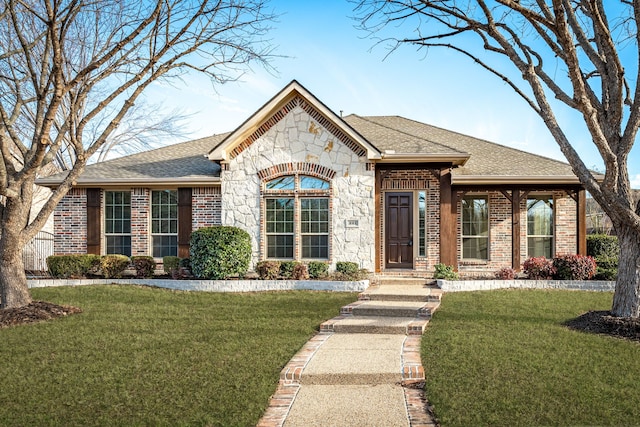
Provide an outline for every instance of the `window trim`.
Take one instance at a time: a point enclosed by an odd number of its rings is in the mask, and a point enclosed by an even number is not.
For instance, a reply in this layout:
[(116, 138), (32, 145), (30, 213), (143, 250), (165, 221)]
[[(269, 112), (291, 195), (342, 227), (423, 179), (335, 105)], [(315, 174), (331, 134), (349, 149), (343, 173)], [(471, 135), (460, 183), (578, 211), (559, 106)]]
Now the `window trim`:
[[(553, 258), (555, 253), (556, 237), (555, 239), (556, 226), (555, 222), (556, 218), (556, 200), (555, 195), (542, 193), (538, 194), (528, 194), (525, 200), (525, 211), (526, 219), (525, 224), (526, 234), (526, 250), (527, 258), (535, 255), (530, 255), (530, 249), (529, 238), (547, 238), (551, 240), (549, 259)], [(535, 200), (533, 199), (540, 201), (545, 199), (551, 202), (551, 219), (550, 217), (551, 234), (547, 235), (529, 234), (529, 200)]]
[[(102, 246), (101, 253), (106, 254), (112, 254), (108, 252), (108, 242), (107, 244), (108, 237), (117, 236), (129, 236), (129, 256), (133, 255), (133, 244), (132, 221), (133, 221), (132, 214), (132, 193), (130, 189), (110, 189), (103, 191), (102, 200), (103, 202), (101, 226), (102, 234)], [(129, 233), (107, 233), (107, 193), (120, 193), (129, 195)]]
[[(178, 190), (176, 189), (166, 188), (164, 189), (150, 189), (149, 194), (149, 225), (148, 229), (149, 235), (148, 253), (155, 258), (162, 258), (167, 255), (162, 255), (156, 256), (154, 252), (155, 250), (155, 246), (154, 237), (171, 236), (175, 236), (175, 256), (178, 256), (178, 251), (179, 243), (178, 245), (179, 229), (179, 215)], [(154, 217), (153, 208), (154, 207), (153, 194), (159, 192), (171, 192), (174, 194), (175, 204), (175, 218), (161, 218), (157, 219)], [(153, 233), (154, 221), (162, 221), (164, 220), (175, 221), (176, 230), (175, 233)], [(171, 206), (169, 203), (167, 206)]]
[[(466, 194), (460, 201), (460, 259), (466, 261), (475, 261), (488, 262), (491, 258), (491, 230), (490, 211), (491, 207), (490, 202), (490, 198), (488, 194)], [(465, 199), (482, 200), (486, 201), (486, 236), (474, 234), (475, 235), (466, 235), (464, 229), (465, 222), (464, 218), (465, 216), (464, 203)], [(464, 245), (465, 239), (469, 239), (486, 240), (486, 258), (474, 257), (465, 257)]]
[[(332, 232), (332, 183), (329, 179), (306, 172), (292, 171), (293, 172), (264, 178), (261, 183), (261, 195), (260, 199), (261, 207), (261, 259), (265, 260), (302, 261), (330, 261), (332, 257), (332, 242), (331, 238)], [(269, 257), (268, 235), (275, 235), (267, 232), (267, 199), (289, 198), (293, 200), (293, 258), (287, 258)], [(302, 233), (302, 203), (303, 199), (327, 199), (327, 233)], [(327, 235), (326, 258), (313, 258), (303, 257), (303, 236), (310, 235)], [(294, 189), (280, 189), (268, 188), (268, 183), (289, 176), (294, 177)], [(328, 184), (326, 189), (301, 188), (301, 177), (308, 177), (326, 182)]]

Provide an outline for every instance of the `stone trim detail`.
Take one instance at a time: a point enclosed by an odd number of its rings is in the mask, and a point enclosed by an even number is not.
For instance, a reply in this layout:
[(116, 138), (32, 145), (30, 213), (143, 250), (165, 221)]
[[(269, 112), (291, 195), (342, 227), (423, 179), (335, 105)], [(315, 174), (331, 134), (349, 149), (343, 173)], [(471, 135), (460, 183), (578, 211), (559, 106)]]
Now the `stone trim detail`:
[(230, 158), (233, 159), (239, 155), (285, 117), (290, 112), (296, 107), (300, 107), (329, 132), (342, 142), (356, 154), (361, 157), (366, 154), (366, 150), (343, 132), (309, 103), (300, 96), (296, 96), (277, 111), (267, 120), (260, 125), (254, 132), (231, 151)]
[(306, 175), (321, 178), (327, 181), (331, 181), (337, 173), (331, 169), (315, 163), (297, 162), (292, 163), (283, 163), (269, 167), (259, 171), (257, 174), (261, 181), (267, 181), (281, 176), (297, 174)]

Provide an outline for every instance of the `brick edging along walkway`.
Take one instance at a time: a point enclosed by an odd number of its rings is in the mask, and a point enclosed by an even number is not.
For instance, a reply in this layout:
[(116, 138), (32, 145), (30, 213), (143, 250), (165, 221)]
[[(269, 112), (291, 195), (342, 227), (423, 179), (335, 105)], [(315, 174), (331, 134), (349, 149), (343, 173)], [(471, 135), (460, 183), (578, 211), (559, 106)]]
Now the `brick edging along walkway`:
[[(302, 372), (316, 352), (334, 332), (320, 332), (310, 339), (294, 356), (281, 371), (279, 384), (276, 391), (270, 399), (269, 405), (256, 427), (282, 427), (300, 388), (300, 381)], [(430, 418), (428, 408), (428, 403), (424, 395), (423, 387), (424, 379), (424, 370), (421, 363), (420, 353), (421, 335), (407, 336), (403, 344), (401, 357), (402, 363), (402, 385), (410, 427), (432, 427), (436, 425)]]

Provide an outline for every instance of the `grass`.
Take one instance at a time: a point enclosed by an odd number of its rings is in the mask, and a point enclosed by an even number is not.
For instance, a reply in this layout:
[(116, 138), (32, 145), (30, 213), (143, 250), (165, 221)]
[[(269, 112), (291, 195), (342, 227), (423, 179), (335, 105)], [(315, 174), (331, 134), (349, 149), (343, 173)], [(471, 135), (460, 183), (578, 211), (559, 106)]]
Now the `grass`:
[(427, 378), (426, 393), (444, 427), (480, 425), (504, 426), (571, 425), (638, 425), (640, 418), (640, 394), (637, 387), (640, 374), (640, 344), (615, 338), (572, 331), (563, 326), (563, 322), (591, 310), (609, 310), (613, 294), (562, 291), (505, 290), (501, 291), (447, 294), (427, 329), (422, 341), (422, 355)]
[(355, 300), (355, 294), (300, 292), (237, 294), (189, 293), (142, 287), (109, 285), (101, 286), (33, 289), (34, 299), (81, 307), (84, 313), (49, 322), (0, 330), (0, 425), (63, 425), (67, 426), (106, 425), (163, 425), (252, 426), (257, 423), (277, 385), (280, 371), (292, 356), (312, 335), (322, 321), (339, 314), (339, 307)]

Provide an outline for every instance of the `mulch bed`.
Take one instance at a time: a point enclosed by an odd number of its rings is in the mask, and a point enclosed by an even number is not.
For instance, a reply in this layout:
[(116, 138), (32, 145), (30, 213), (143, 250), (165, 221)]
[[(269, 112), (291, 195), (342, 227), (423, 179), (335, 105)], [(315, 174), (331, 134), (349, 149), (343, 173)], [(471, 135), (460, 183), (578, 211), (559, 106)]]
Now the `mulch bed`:
[(565, 325), (572, 329), (590, 333), (603, 334), (634, 341), (640, 341), (640, 319), (635, 319), (615, 317), (608, 311), (591, 311), (567, 322)]
[(33, 301), (32, 303), (24, 307), (4, 309), (0, 310), (0, 328), (4, 328), (19, 325), (44, 321), (66, 316), (73, 314), (83, 312), (80, 308), (68, 306), (63, 306), (41, 301)]

